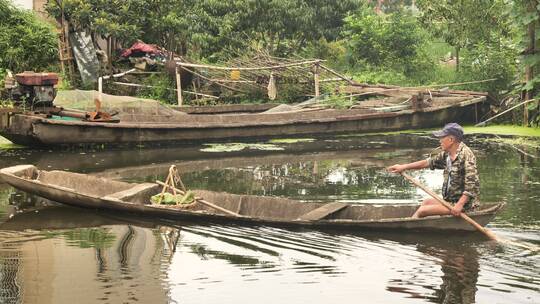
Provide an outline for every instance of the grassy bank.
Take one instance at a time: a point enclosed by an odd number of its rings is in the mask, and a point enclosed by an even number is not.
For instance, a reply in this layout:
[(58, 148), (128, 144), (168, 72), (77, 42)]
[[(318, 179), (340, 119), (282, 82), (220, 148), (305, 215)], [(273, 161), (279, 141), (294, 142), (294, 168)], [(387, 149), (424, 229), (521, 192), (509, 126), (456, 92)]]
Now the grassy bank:
[(7, 139), (3, 137), (0, 136), (0, 149), (9, 149), (18, 148), (23, 147), (18, 145), (17, 145), (13, 143)]
[[(540, 137), (540, 128), (532, 127), (527, 127), (511, 125), (492, 125), (484, 127), (464, 126), (464, 134), (479, 134), (498, 135), (509, 136), (532, 137)], [(367, 136), (374, 135), (386, 135), (407, 134), (424, 133), (431, 134), (431, 132), (441, 129), (443, 126), (439, 128), (417, 129), (411, 129), (395, 131), (385, 132), (372, 132), (368, 133), (350, 134), (338, 135), (335, 137)]]
[(536, 137), (540, 137), (540, 128), (532, 127), (527, 127), (511, 125), (492, 125), (484, 127), (464, 127), (465, 134), (487, 134), (504, 135), (517, 136)]

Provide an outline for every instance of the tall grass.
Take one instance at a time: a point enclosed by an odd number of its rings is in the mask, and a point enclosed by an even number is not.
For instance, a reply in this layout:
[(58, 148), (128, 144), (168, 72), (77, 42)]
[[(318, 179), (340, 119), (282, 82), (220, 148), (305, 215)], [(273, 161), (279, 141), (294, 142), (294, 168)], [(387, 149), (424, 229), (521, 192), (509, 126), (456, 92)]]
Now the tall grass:
[(445, 42), (440, 40), (435, 40), (428, 44), (426, 48), (426, 52), (431, 56), (439, 61), (448, 61), (454, 54), (454, 48)]

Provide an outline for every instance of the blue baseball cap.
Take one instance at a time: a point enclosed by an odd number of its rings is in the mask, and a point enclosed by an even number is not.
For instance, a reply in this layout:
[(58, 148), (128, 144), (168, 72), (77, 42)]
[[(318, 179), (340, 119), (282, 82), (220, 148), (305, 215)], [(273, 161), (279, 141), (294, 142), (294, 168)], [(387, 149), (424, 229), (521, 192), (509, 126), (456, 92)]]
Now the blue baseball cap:
[(444, 137), (450, 135), (455, 136), (460, 142), (463, 138), (464, 132), (462, 127), (459, 124), (455, 123), (447, 123), (442, 130), (437, 131), (433, 132), (434, 136), (439, 138)]

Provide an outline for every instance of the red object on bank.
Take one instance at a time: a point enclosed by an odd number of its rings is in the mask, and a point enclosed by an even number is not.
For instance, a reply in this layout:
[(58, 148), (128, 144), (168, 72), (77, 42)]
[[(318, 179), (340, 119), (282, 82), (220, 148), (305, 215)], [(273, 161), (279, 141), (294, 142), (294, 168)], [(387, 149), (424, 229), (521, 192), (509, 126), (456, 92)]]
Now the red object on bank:
[(32, 86), (51, 85), (57, 85), (59, 78), (56, 73), (36, 73), (32, 71), (25, 71), (25, 72), (17, 74), (15, 76), (17, 82), (22, 85)]
[(163, 53), (156, 45), (143, 43), (145, 42), (138, 41), (133, 44), (130, 48), (124, 50), (121, 54), (122, 57), (127, 57), (147, 54), (163, 54)]

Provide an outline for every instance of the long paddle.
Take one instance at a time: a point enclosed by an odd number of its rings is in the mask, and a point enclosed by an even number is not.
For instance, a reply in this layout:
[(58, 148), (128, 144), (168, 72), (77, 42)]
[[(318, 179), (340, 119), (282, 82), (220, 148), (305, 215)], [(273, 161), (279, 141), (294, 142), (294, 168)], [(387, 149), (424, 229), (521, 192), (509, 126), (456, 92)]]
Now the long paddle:
[[(479, 224), (464, 213), (460, 213), (460, 217), (469, 223), (489, 238), (497, 242), (511, 244), (515, 246), (537, 252), (540, 251), (540, 247), (538, 246), (525, 244), (513, 241), (506, 239), (500, 238), (491, 231), (479, 225)], [(454, 207), (448, 203), (441, 198), (435, 193), (424, 185), (404, 172), (400, 172), (401, 175), (415, 185), (431, 196), (448, 209), (450, 210)]]
[[(407, 174), (403, 172), (400, 172), (401, 175), (415, 185), (421, 189), (435, 199), (449, 210), (450, 210), (454, 207), (452, 205), (445, 201), (430, 189), (425, 186), (418, 181)], [(460, 217), (469, 223), (489, 238), (496, 241), (500, 241), (498, 237), (494, 233), (487, 229), (483, 227), (464, 213), (460, 213)]]

